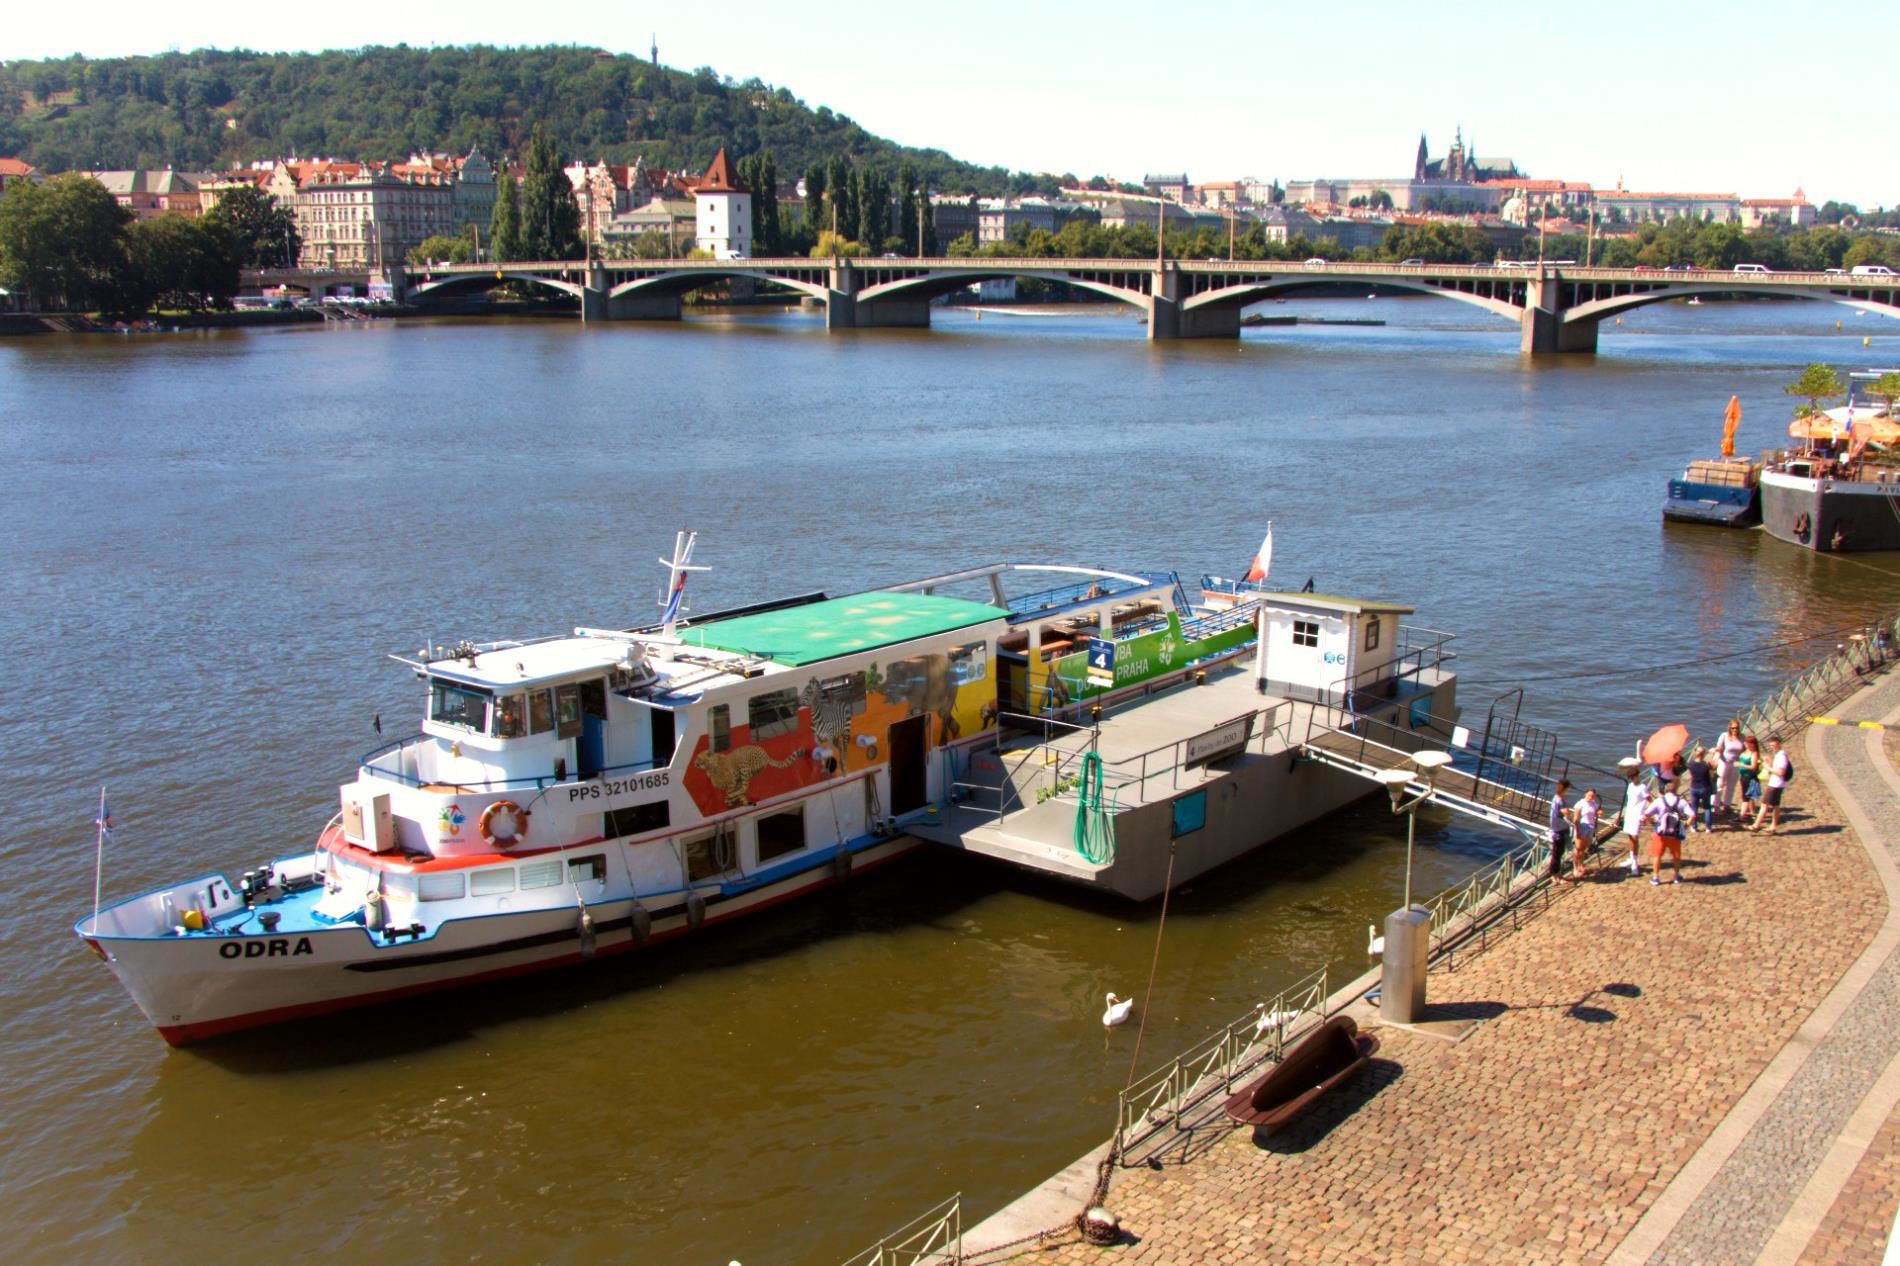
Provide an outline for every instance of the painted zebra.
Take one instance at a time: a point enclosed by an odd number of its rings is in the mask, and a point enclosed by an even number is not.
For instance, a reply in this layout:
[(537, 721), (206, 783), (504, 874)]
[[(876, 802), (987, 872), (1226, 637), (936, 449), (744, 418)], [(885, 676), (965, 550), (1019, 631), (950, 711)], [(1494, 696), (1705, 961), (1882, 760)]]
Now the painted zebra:
[(808, 681), (801, 691), (800, 700), (810, 713), (814, 737), (818, 745), (828, 747), (833, 754), (836, 771), (844, 771), (846, 754), (851, 738), (853, 708), (849, 695), (829, 693), (821, 690), (815, 678)]

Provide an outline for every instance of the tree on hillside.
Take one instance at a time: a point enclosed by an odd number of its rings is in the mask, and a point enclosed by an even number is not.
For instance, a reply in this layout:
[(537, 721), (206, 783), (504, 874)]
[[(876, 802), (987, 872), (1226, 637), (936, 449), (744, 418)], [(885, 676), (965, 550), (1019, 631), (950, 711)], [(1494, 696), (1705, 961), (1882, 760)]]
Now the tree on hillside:
[(826, 171), (822, 164), (812, 163), (806, 167), (804, 174), (805, 197), (804, 222), (815, 234), (829, 225), (823, 223), (825, 212)]
[(96, 179), (79, 173), (56, 176), (39, 185), (31, 181), (12, 181), (0, 201), (0, 284), (30, 295), (42, 305), (55, 308), (115, 309), (123, 303), (129, 274), (124, 232), (132, 217)]
[(740, 158), (737, 168), (740, 181), (751, 193), (753, 252), (760, 255), (775, 255), (781, 251), (783, 234), (777, 196), (777, 177), (775, 164), (769, 150)]
[(1797, 407), (1796, 417), (1805, 416), (1820, 411), (1820, 401), (1837, 398), (1845, 394), (1845, 389), (1837, 373), (1830, 367), (1821, 363), (1813, 363), (1808, 366), (1797, 380), (1783, 388), (1788, 394), (1808, 399), (1808, 405)]
[(842, 156), (834, 155), (827, 161), (825, 177), (826, 204), (824, 217), (820, 222), (820, 231), (833, 231), (847, 238), (854, 236), (857, 225), (856, 206), (851, 168)]
[(241, 268), (248, 269), (294, 267), (298, 256), (300, 241), (292, 209), (280, 206), (269, 195), (254, 187), (244, 187), (224, 193), (207, 217), (219, 220), (231, 233)]
[(522, 258), (522, 244), (519, 194), (516, 183), (511, 173), (504, 169), (498, 173), (496, 199), (491, 213), (490, 232), (490, 252), (494, 262), (508, 262)]
[(564, 163), (550, 135), (540, 131), (530, 143), (520, 194), (520, 232), (522, 257), (531, 260), (566, 260), (583, 258), (585, 252), (580, 233), (580, 213), (573, 194), (573, 187), (563, 169)]
[(857, 224), (848, 230), (841, 220), (839, 232), (846, 232), (872, 252), (882, 252), (889, 232), (890, 218), (890, 190), (888, 181), (881, 172), (867, 166), (858, 169), (856, 182)]

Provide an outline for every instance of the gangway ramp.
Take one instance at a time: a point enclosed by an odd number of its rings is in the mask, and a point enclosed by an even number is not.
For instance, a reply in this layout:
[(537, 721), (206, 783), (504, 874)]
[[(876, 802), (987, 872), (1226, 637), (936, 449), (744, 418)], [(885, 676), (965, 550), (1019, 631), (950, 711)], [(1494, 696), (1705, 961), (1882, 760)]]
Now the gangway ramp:
[[(1546, 828), (1550, 797), (1539, 800), (1517, 789), (1476, 776), (1469, 770), (1459, 768), (1458, 754), (1454, 752), (1454, 762), (1441, 770), (1429, 790), (1422, 773), (1407, 788), (1408, 795), (1426, 795), (1426, 802), (1528, 835)], [(1365, 739), (1344, 730), (1318, 729), (1308, 737), (1305, 750), (1312, 759), (1377, 783), (1380, 772), (1409, 766), (1412, 753)], [(1539, 803), (1543, 810), (1534, 818), (1529, 815)]]

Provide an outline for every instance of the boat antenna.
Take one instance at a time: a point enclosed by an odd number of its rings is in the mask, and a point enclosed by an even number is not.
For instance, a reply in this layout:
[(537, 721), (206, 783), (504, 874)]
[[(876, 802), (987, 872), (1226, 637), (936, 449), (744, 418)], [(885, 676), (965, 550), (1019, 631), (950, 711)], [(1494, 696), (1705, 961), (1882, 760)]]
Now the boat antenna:
[(710, 567), (689, 565), (696, 539), (697, 533), (681, 530), (676, 535), (675, 548), (671, 559), (662, 558), (657, 561), (668, 570), (668, 582), (659, 602), (663, 612), (661, 636), (671, 638), (674, 634), (682, 609), (684, 587), (689, 573), (697, 571), (710, 571)]

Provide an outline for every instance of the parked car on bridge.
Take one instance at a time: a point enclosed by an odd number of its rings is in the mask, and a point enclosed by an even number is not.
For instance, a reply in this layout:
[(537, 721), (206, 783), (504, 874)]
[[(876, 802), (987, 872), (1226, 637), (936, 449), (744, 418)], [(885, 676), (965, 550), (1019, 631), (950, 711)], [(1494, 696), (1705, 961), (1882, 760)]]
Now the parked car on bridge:
[(1877, 276), (1890, 277), (1896, 275), (1892, 269), (1882, 265), (1874, 265), (1864, 264), (1853, 267), (1850, 271), (1851, 276)]
[(1400, 266), (1423, 266), (1425, 262), (1421, 257), (1410, 257), (1400, 261)]
[(1322, 257), (1312, 257), (1304, 261), (1304, 267), (1308, 269), (1322, 269), (1328, 267), (1328, 261)]
[(1739, 274), (1765, 274), (1771, 271), (1767, 266), (1753, 263), (1741, 263), (1734, 266), (1732, 272)]

